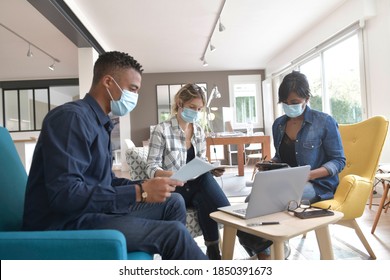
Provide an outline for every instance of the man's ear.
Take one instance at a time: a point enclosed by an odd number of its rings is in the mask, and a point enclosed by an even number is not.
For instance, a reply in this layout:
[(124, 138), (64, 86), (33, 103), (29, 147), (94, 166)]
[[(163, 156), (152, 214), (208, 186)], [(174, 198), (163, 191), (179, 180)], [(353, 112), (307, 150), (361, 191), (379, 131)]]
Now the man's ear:
[(111, 76), (107, 75), (105, 75), (103, 76), (101, 81), (102, 81), (103, 86), (107, 88), (110, 87), (111, 83), (112, 83), (112, 79)]

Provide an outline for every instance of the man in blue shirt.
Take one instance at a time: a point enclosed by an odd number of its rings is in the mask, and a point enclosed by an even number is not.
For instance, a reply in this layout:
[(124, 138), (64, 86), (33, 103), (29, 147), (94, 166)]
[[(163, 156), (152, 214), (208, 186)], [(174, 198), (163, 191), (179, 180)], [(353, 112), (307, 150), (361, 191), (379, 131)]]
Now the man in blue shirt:
[(125, 235), (128, 251), (142, 251), (161, 255), (163, 259), (208, 259), (185, 228), (186, 211), (184, 201), (179, 194), (172, 193), (177, 185), (182, 187), (183, 183), (167, 178), (154, 178), (144, 182), (132, 181), (122, 178), (116, 178), (112, 171), (112, 159), (110, 137), (113, 125), (108, 115), (111, 111), (114, 115), (121, 116), (127, 114), (136, 106), (141, 82), (142, 66), (129, 55), (119, 52), (108, 52), (101, 55), (95, 63), (93, 82), (89, 92), (84, 99), (62, 105), (49, 112), (44, 121), (34, 154), (27, 185), (23, 225), (24, 230), (74, 230), (97, 229), (117, 229)]

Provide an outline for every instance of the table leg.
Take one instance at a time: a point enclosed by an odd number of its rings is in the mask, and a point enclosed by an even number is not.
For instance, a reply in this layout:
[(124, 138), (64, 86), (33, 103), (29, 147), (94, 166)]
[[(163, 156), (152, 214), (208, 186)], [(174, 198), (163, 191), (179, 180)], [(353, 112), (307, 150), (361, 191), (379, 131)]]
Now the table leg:
[(244, 145), (242, 144), (238, 144), (237, 147), (237, 154), (238, 172), (238, 176), (244, 176), (244, 160), (243, 156), (244, 150)]
[(285, 259), (284, 252), (284, 242), (282, 241), (274, 241), (272, 246), (271, 247), (271, 258), (275, 260), (283, 260)]
[(271, 160), (272, 158), (270, 144), (270, 138), (266, 138), (266, 140), (265, 138), (261, 144), (262, 144), (262, 153), (263, 159), (265, 156), (267, 160)]
[(329, 228), (328, 226), (324, 226), (315, 230), (317, 241), (320, 251), (320, 256), (321, 260), (333, 260), (334, 258), (332, 245), (330, 236), (329, 232)]
[(237, 229), (226, 225), (224, 225), (223, 235), (222, 252), (222, 260), (231, 260), (233, 259), (233, 255), (235, 242), (237, 231)]
[(210, 151), (210, 145), (207, 144), (206, 147), (206, 157), (209, 162), (211, 162)]

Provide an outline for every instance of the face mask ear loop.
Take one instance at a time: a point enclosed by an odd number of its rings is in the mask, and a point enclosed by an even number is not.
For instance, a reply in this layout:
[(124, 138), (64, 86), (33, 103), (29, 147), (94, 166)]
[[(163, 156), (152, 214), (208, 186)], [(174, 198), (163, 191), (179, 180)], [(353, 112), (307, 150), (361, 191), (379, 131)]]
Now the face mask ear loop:
[(110, 96), (111, 100), (114, 101), (114, 100), (108, 88), (106, 88), (107, 91)]
[[(122, 99), (123, 90), (116, 81), (113, 77), (111, 77), (114, 82), (120, 90), (121, 92), (121, 97)], [(114, 99), (112, 97), (111, 93), (110, 95), (112, 99), (113, 101)]]
[(122, 92), (123, 92), (122, 88), (121, 88), (114, 78), (112, 78), (115, 83), (120, 90)]

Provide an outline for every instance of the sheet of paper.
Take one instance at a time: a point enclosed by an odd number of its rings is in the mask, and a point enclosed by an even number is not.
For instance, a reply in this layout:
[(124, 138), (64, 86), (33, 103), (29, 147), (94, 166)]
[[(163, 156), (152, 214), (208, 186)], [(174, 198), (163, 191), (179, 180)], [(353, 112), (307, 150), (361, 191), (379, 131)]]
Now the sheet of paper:
[(194, 179), (199, 176), (219, 166), (217, 165), (213, 165), (198, 157), (195, 157), (195, 158), (185, 165), (181, 167), (178, 171), (171, 176), (172, 179), (175, 179), (180, 181), (185, 182), (189, 180)]

